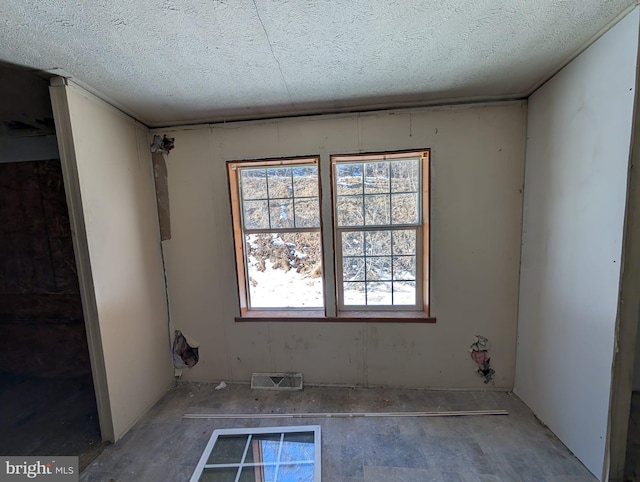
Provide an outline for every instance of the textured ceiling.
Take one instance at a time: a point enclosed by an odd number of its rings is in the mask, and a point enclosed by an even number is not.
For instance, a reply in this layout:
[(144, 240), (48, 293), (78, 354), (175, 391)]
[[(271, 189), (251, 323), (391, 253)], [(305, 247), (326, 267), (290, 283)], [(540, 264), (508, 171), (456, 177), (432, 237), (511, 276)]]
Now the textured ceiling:
[(0, 60), (41, 70), (60, 70), (150, 126), (358, 109), (521, 96), (530, 93), (637, 0), (229, 0), (154, 0), (109, 3), (102, 0), (0, 1)]

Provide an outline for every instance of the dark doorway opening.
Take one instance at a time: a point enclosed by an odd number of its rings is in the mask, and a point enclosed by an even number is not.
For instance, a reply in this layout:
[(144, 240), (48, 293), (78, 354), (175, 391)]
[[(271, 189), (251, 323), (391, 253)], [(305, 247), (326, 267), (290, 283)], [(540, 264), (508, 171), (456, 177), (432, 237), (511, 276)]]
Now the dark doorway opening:
[[(0, 115), (0, 136), (8, 148), (0, 157), (0, 455), (79, 455), (81, 470), (99, 454), (104, 446), (101, 437), (68, 211), (60, 161), (56, 149), (44, 160), (28, 160), (48, 151), (42, 140), (47, 137), (49, 145), (54, 134), (47, 80), (32, 72), (0, 66), (0, 99), (6, 107)], [(14, 156), (22, 162), (11, 162)], [(10, 92), (20, 89), (20, 95)]]
[(640, 329), (636, 340), (634, 370), (632, 382), (632, 389), (629, 421), (627, 435), (627, 440), (624, 475), (624, 480), (631, 482), (640, 482)]

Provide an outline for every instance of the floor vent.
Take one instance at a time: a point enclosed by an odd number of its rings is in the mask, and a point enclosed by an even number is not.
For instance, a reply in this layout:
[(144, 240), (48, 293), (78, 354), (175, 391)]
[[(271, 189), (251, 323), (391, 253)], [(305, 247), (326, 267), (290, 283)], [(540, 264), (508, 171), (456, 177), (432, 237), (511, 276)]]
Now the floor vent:
[(251, 389), (276, 390), (303, 390), (303, 377), (301, 373), (253, 373), (251, 381)]

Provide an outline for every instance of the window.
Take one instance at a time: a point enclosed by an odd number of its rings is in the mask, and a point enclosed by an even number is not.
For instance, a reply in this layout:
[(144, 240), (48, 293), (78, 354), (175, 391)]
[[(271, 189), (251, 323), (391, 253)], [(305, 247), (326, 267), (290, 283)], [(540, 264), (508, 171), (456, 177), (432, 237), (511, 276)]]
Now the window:
[(375, 154), (336, 155), (327, 157), (234, 161), (228, 163), (241, 318), (329, 318), (424, 319), (428, 317), (429, 173), (429, 150)]
[(340, 309), (377, 309), (396, 310), (401, 307), (422, 308), (422, 244), (421, 173), (421, 157), (389, 158), (385, 156), (343, 156), (332, 158), (334, 175), (336, 255), (338, 304)]
[(320, 234), (320, 211), (317, 157), (306, 159), (234, 163), (229, 165), (234, 220), (241, 219), (235, 233), (238, 265), (245, 268), (238, 270), (240, 279), (244, 282), (244, 302), (247, 309), (322, 309), (324, 305), (322, 274), (322, 252)]
[(320, 426), (300, 426), (265, 428), (218, 429), (214, 431), (191, 478), (191, 482), (205, 481), (236, 482), (284, 482), (288, 481), (311, 482), (321, 482), (321, 461)]

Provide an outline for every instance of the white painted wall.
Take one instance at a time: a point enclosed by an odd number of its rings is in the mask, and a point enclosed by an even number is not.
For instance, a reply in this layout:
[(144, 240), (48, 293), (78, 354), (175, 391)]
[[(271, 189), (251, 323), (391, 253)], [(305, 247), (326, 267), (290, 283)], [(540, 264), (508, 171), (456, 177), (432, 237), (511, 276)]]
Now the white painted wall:
[(104, 364), (114, 440), (120, 438), (152, 404), (160, 398), (173, 381), (168, 330), (168, 321), (151, 159), (147, 137), (148, 129), (77, 87), (58, 86), (51, 90), (64, 89), (67, 97), (73, 147), (77, 172), (93, 287), (97, 319), (88, 321), (97, 323), (97, 336), (101, 337), (103, 359), (96, 362)]
[[(200, 343), (200, 363), (184, 374), (190, 380), (248, 380), (254, 371), (302, 371), (308, 383), (383, 385), (420, 387), (485, 388), (467, 351), (476, 333), (489, 337), (496, 376), (494, 387), (512, 388), (514, 373), (526, 104), (519, 102), (480, 106), (414, 110), (338, 116), (325, 116), (164, 130), (156, 130), (175, 138), (175, 148), (167, 157), (172, 239), (164, 242), (172, 320), (175, 326)], [(437, 324), (290, 322), (234, 322), (238, 307), (227, 177), (225, 161), (230, 160), (320, 154), (323, 176), (328, 176), (329, 154), (369, 152), (432, 147), (432, 315), (437, 317)]]
[(529, 98), (521, 278), (515, 392), (583, 462), (597, 477), (603, 475), (616, 318), (617, 314), (622, 242), (630, 149), (638, 38), (638, 12), (637, 8)]

